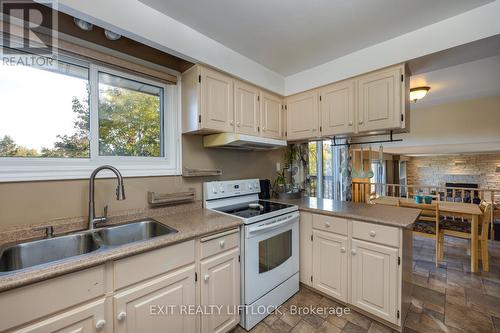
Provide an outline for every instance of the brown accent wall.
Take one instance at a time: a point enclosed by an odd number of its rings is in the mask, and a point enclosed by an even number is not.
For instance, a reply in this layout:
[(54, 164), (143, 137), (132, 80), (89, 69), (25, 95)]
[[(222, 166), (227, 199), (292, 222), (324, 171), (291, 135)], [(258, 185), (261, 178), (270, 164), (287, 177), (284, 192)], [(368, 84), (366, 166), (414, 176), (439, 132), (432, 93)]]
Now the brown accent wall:
[(446, 182), (477, 183), (482, 188), (487, 188), (500, 189), (500, 173), (495, 172), (498, 165), (500, 167), (500, 153), (495, 153), (491, 154), (477, 154), (443, 155), (431, 156), (411, 157), (407, 163), (407, 176), (409, 185), (421, 185), (444, 186)]
[[(187, 178), (181, 176), (157, 177), (125, 178), (126, 201), (115, 201), (114, 192), (116, 187), (114, 179), (101, 179), (96, 181), (96, 209), (100, 214), (105, 203), (109, 205), (109, 213), (113, 214), (119, 211), (147, 208), (146, 192), (151, 191), (162, 193), (171, 193), (185, 190), (189, 188), (195, 188), (197, 192), (197, 199), (202, 200), (202, 182), (212, 180), (222, 180), (242, 178), (267, 178), (274, 179), (276, 162), (281, 161), (283, 154), (283, 150), (260, 152), (249, 152), (219, 149), (206, 149), (202, 147), (202, 136), (183, 136), (183, 166), (191, 168), (219, 168), (223, 170), (223, 175), (219, 177)], [(28, 224), (46, 221), (51, 219), (81, 216), (86, 216), (88, 207), (88, 179), (74, 180), (4, 183), (0, 183), (0, 226)]]

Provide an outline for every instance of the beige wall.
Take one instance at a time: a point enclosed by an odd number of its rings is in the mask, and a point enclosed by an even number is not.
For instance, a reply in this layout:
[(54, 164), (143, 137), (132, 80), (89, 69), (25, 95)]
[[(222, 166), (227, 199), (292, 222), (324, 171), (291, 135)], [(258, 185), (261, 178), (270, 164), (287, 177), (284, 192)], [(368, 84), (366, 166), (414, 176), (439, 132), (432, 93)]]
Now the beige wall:
[[(96, 212), (101, 212), (105, 203), (109, 205), (109, 214), (124, 210), (147, 208), (146, 192), (151, 191), (162, 193), (171, 193), (191, 188), (195, 188), (197, 192), (197, 198), (201, 199), (203, 181), (242, 178), (267, 178), (274, 179), (276, 162), (281, 161), (283, 154), (283, 150), (260, 152), (247, 152), (217, 149), (203, 149), (202, 144), (201, 136), (183, 136), (183, 166), (191, 168), (221, 168), (224, 174), (220, 177), (200, 178), (185, 178), (180, 176), (164, 177), (128, 178), (125, 181), (126, 201), (115, 201), (114, 192), (116, 187), (114, 179), (103, 179), (96, 181)], [(59, 218), (81, 216), (86, 216), (88, 207), (88, 180), (66, 180), (58, 181), (0, 183), (0, 226), (28, 224)]]
[(395, 138), (402, 138), (403, 142), (384, 144), (385, 151), (396, 154), (434, 154), (457, 153), (469, 153), (493, 151), (498, 151), (500, 146), (500, 96), (493, 96), (442, 104), (427, 108), (420, 108), (412, 109), (410, 115), (410, 134), (397, 134)]
[(420, 185), (443, 186), (448, 182), (477, 183), (482, 188), (500, 189), (500, 173), (496, 173), (496, 167), (500, 165), (500, 153), (492, 154), (471, 154), (451, 155), (433, 156), (411, 157), (407, 163), (407, 176), (409, 185)]

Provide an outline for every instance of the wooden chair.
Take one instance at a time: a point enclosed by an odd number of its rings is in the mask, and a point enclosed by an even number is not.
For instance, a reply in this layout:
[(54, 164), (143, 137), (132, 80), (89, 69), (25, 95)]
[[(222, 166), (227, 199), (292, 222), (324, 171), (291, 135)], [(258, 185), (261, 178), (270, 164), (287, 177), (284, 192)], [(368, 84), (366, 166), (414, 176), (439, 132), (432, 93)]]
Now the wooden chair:
[[(477, 251), (481, 253), (481, 259), (483, 267), (483, 271), (489, 272), (488, 238), (489, 226), (491, 222), (492, 205), (483, 201), (480, 205), (483, 215), (480, 216), (479, 220), (478, 231), (479, 235), (478, 240), (478, 249), (471, 249), (471, 251)], [(442, 260), (444, 253), (444, 235), (471, 240), (471, 228), (470, 221), (466, 222), (449, 218), (445, 218), (440, 221), (439, 232), (440, 260)]]
[[(436, 204), (421, 204), (422, 208), (422, 211), (417, 220), (414, 224), (413, 229), (413, 234), (423, 237), (435, 239), (435, 265), (438, 266), (442, 256), (440, 253), (441, 248), (439, 242), (439, 225), (440, 219), (439, 206)], [(407, 207), (414, 208), (414, 206), (407, 205), (403, 202), (399, 202), (399, 207)]]

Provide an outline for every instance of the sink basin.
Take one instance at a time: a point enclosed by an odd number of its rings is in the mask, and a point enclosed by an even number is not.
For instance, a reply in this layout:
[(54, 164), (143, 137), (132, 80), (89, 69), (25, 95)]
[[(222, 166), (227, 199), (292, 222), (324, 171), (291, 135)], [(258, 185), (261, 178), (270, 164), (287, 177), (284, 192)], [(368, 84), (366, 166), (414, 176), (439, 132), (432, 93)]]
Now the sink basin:
[(22, 269), (55, 261), (92, 252), (96, 250), (100, 247), (91, 233), (82, 233), (35, 241), (27, 242), (0, 248), (0, 274)]
[(150, 239), (152, 238), (177, 232), (177, 230), (162, 224), (152, 219), (146, 219), (126, 224), (112, 227), (106, 227), (95, 231), (96, 235), (100, 242), (105, 246), (117, 246), (139, 241)]

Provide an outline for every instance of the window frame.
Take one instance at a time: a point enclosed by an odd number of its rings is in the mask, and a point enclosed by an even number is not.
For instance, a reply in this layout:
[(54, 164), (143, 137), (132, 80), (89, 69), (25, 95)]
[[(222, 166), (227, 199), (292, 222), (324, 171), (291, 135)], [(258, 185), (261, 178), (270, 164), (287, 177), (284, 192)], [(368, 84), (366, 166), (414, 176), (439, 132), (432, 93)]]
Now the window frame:
[[(93, 170), (100, 165), (110, 164), (118, 168), (125, 177), (160, 176), (181, 175), (181, 125), (180, 84), (181, 80), (180, 73), (169, 69), (169, 72), (177, 77), (177, 84), (166, 84), (135, 73), (131, 73), (69, 56), (63, 55), (58, 60), (72, 64), (87, 67), (89, 71), (89, 76), (90, 142), (90, 157), (75, 158), (11, 157), (0, 157), (0, 182), (10, 182), (48, 180), (83, 179), (88, 178)], [(162, 101), (162, 117), (163, 135), (161, 145), (164, 157), (105, 156), (99, 156), (98, 127), (98, 109), (99, 89), (98, 72), (102, 72), (162, 88), (163, 92)], [(108, 177), (112, 174), (104, 172), (102, 177)]]

